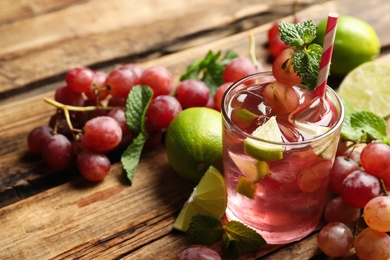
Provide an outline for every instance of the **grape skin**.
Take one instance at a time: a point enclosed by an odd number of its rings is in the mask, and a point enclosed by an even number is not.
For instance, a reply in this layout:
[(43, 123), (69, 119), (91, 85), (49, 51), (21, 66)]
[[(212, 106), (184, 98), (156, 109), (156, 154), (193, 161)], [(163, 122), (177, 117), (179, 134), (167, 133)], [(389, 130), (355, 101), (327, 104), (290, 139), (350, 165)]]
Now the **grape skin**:
[(53, 131), (51, 127), (47, 126), (39, 126), (30, 131), (28, 135), (27, 140), (28, 146), (30, 151), (36, 154), (41, 154), (42, 145), (45, 139), (49, 138), (52, 136), (51, 132)]
[(365, 171), (375, 176), (380, 177), (388, 172), (390, 168), (390, 146), (386, 144), (379, 142), (374, 142), (366, 145), (363, 149), (360, 155), (360, 160), (361, 164)]
[(343, 256), (348, 253), (348, 252), (352, 247), (353, 239), (353, 235), (350, 229), (344, 224), (340, 222), (331, 222), (324, 226), (319, 233), (318, 238), (318, 245), (323, 253), (324, 253), (328, 256), (333, 257), (339, 257)]
[(42, 157), (46, 164), (54, 168), (59, 169), (64, 169), (70, 166), (73, 162), (74, 157), (71, 143), (68, 138), (61, 134), (57, 134), (45, 139), (42, 145), (41, 154), (42, 152)]
[(352, 207), (359, 208), (363, 208), (367, 203), (369, 201), (373, 198), (378, 196), (380, 192), (380, 186), (379, 182), (377, 178), (367, 173), (362, 170), (356, 170), (346, 177), (342, 185), (342, 190), (341, 197), (344, 202), (348, 205)]
[(94, 73), (91, 69), (84, 67), (76, 67), (67, 72), (66, 77), (65, 75), (65, 80), (67, 84), (71, 90), (77, 93), (81, 93), (90, 92), (92, 88), (92, 84), (94, 80)]
[(135, 85), (139, 84), (139, 79), (138, 77), (132, 70), (121, 67), (118, 68), (113, 70), (107, 75), (107, 76), (105, 84), (109, 86), (110, 92), (113, 97), (123, 98), (127, 98), (128, 95), (131, 90)]
[(225, 68), (222, 75), (224, 83), (231, 82), (235, 82), (249, 75), (256, 73), (257, 71), (255, 66), (249, 58), (243, 57), (237, 57), (228, 63)]
[(390, 238), (387, 234), (382, 232), (376, 231), (368, 227), (366, 228), (355, 237), (354, 241), (354, 245), (356, 253), (360, 260), (388, 259), (390, 259)]
[(345, 178), (351, 173), (356, 170), (360, 169), (360, 168), (357, 162), (348, 158), (344, 156), (337, 156), (335, 159), (331, 172), (330, 180), (329, 184), (329, 188), (333, 193), (337, 194), (341, 194), (342, 186), (342, 184)]
[(221, 260), (221, 258), (216, 251), (204, 246), (196, 246), (185, 249), (180, 256), (180, 260)]
[(54, 98), (56, 101), (66, 105), (79, 106), (83, 106), (84, 104), (84, 99), (81, 93), (77, 93), (73, 91), (66, 85), (64, 86), (62, 86), (56, 89), (54, 96)]
[(221, 111), (222, 100), (223, 96), (226, 91), (233, 83), (231, 82), (227, 82), (225, 83), (224, 83), (220, 86), (219, 86), (214, 95), (214, 107), (216, 110)]
[(83, 136), (82, 141), (84, 146), (92, 150), (100, 152), (104, 152), (109, 151), (113, 149), (120, 143), (122, 136), (122, 131), (121, 127), (118, 122), (114, 119), (110, 117), (106, 116), (99, 116), (87, 121), (83, 128)]
[(109, 172), (111, 165), (109, 160), (106, 155), (102, 153), (98, 153), (86, 150), (85, 150), (78, 154), (77, 159), (77, 166), (82, 176), (86, 179), (92, 181), (102, 181)]
[(384, 232), (390, 232), (390, 196), (379, 196), (374, 198), (368, 202), (364, 208), (363, 214), (366, 224), (373, 229), (377, 231)]
[(360, 209), (358, 208), (354, 208), (347, 205), (342, 201), (341, 197), (336, 197), (331, 200), (326, 204), (325, 209), (323, 214), (325, 219), (327, 223), (334, 222), (339, 222), (343, 223), (347, 225), (353, 223), (357, 221), (361, 215)]
[(173, 76), (169, 70), (165, 67), (161, 66), (153, 66), (149, 68), (145, 70), (144, 70), (141, 76), (139, 84), (145, 85), (150, 87), (153, 91), (153, 97), (155, 97), (161, 95), (169, 95), (173, 89)]
[(155, 128), (160, 129), (164, 129), (168, 127), (171, 122), (182, 110), (181, 104), (179, 102), (175, 97), (167, 95), (161, 95), (153, 98), (148, 108), (147, 113), (147, 117), (149, 118), (150, 122)]
[(180, 103), (183, 109), (194, 107), (202, 107), (206, 105), (209, 100), (210, 96), (210, 91), (207, 85), (202, 81), (195, 79), (189, 79), (183, 81), (177, 86), (176, 93), (176, 98)]

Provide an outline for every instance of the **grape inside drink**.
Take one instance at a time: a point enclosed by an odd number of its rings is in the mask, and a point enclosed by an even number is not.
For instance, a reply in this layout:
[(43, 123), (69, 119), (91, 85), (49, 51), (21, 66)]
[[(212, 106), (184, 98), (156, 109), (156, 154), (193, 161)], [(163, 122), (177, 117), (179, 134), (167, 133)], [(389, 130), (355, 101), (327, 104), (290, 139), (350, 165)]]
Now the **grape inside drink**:
[[(285, 86), (275, 81), (271, 72), (265, 72), (252, 75), (237, 82), (225, 93), (223, 100), (223, 144), (225, 177), (228, 193), (228, 205), (226, 214), (229, 219), (241, 221), (258, 231), (269, 244), (282, 244), (301, 239), (314, 230), (320, 219), (322, 213), (331, 170), (337, 148), (341, 126), (344, 114), (342, 103), (334, 91), (328, 88), (327, 95), (323, 98), (314, 97), (312, 91), (297, 87)], [(277, 130), (275, 139), (266, 141), (264, 136), (270, 136), (275, 135), (269, 127), (262, 138), (253, 135), (268, 123), (272, 118), (276, 123)]]

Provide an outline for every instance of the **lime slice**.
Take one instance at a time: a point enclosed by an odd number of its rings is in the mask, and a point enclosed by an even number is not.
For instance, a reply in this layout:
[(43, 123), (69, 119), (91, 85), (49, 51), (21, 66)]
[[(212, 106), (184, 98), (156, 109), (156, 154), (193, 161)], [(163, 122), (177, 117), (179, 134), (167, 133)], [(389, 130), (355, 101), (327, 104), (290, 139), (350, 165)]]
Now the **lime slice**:
[(241, 194), (251, 199), (254, 199), (256, 190), (256, 184), (247, 178), (242, 176), (239, 180), (236, 187), (236, 191)]
[(224, 180), (220, 172), (212, 166), (210, 166), (195, 188), (188, 200), (187, 200), (173, 225), (175, 229), (185, 232), (188, 228), (193, 216), (198, 215), (206, 215), (215, 217), (221, 219), (225, 212), (227, 204), (227, 193)]
[(239, 169), (244, 176), (253, 183), (255, 183), (259, 181), (269, 174), (270, 170), (268, 164), (264, 161), (260, 161), (244, 155), (239, 155), (229, 152), (230, 157)]
[(370, 111), (378, 115), (386, 118), (390, 116), (390, 64), (378, 62), (379, 61), (373, 61), (364, 63), (348, 73), (341, 83), (338, 92), (342, 98), (348, 101), (356, 111), (364, 110), (366, 111)]
[[(273, 161), (282, 159), (283, 155), (283, 148), (281, 144), (276, 144), (268, 143), (253, 139), (248, 137), (244, 141), (244, 153), (258, 160), (263, 161)], [(268, 141), (282, 143), (282, 134), (280, 130), (275, 116), (273, 116), (264, 124), (258, 127), (252, 134), (254, 137)]]

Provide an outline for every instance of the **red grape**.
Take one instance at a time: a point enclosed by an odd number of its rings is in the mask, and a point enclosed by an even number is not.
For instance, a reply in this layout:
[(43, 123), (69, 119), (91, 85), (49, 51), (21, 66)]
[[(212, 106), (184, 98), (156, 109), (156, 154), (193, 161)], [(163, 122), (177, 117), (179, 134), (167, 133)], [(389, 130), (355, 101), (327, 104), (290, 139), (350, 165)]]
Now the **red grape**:
[(139, 84), (139, 78), (133, 70), (128, 69), (121, 67), (111, 71), (107, 76), (106, 81), (106, 85), (110, 88), (110, 92), (113, 97), (126, 98), (131, 90), (135, 85)]
[(123, 65), (122, 68), (132, 70), (138, 78), (140, 78), (143, 72), (143, 69), (138, 65), (133, 63), (130, 63)]
[(41, 150), (43, 160), (50, 166), (57, 169), (64, 169), (70, 166), (73, 162), (74, 157), (73, 156), (71, 143), (68, 138), (61, 134), (57, 134), (45, 139), (44, 140)]
[(381, 177), (383, 175), (387, 173), (385, 172), (390, 172), (390, 147), (386, 144), (379, 142), (373, 142), (366, 145), (361, 152), (360, 156), (360, 160), (361, 164), (365, 171), (375, 176)]
[(148, 86), (152, 89), (154, 93), (153, 97), (155, 97), (161, 95), (169, 95), (173, 89), (173, 77), (171, 73), (166, 67), (160, 66), (153, 66), (149, 68), (143, 71), (143, 72), (140, 79), (140, 84)]
[(95, 151), (102, 152), (109, 151), (113, 149), (120, 143), (122, 136), (122, 131), (121, 127), (118, 122), (114, 119), (110, 117), (106, 116), (99, 116), (87, 121), (83, 128), (83, 136), (82, 140), (83, 144), (86, 147)]
[(98, 100), (102, 100), (106, 98), (110, 93), (110, 92), (107, 88), (105, 83), (106, 83), (107, 74), (105, 72), (101, 71), (95, 71), (94, 74), (94, 80), (92, 85), (92, 89), (88, 92), (85, 92), (86, 96), (87, 96), (88, 100), (96, 101), (98, 98)]
[(336, 197), (328, 202), (326, 205), (324, 212), (324, 217), (327, 223), (334, 222), (341, 222), (347, 225), (352, 223), (358, 220), (361, 215), (360, 209), (358, 208), (354, 208), (347, 205), (342, 201), (341, 197)]
[(130, 130), (127, 124), (126, 119), (125, 110), (122, 108), (118, 108), (116, 109), (110, 110), (107, 115), (108, 116), (114, 118), (119, 124), (122, 130), (122, 136), (123, 136), (127, 135), (130, 131)]
[(65, 85), (66, 86), (62, 86), (56, 89), (54, 96), (54, 99), (59, 102), (66, 105), (79, 106), (83, 106), (84, 104), (84, 99), (81, 93), (77, 93), (73, 91), (67, 86)]
[(344, 224), (340, 222), (331, 222), (324, 226), (321, 230), (318, 235), (318, 245), (323, 253), (324, 253), (328, 256), (333, 257), (340, 257), (346, 255), (352, 247), (353, 239), (353, 235), (350, 229)]
[(195, 79), (189, 79), (181, 82), (178, 86), (176, 90), (177, 99), (180, 103), (183, 109), (191, 107), (204, 107), (209, 100), (210, 96), (210, 91), (207, 85), (203, 81)]
[(275, 37), (275, 36), (279, 35), (279, 23), (277, 22), (278, 23), (274, 23), (270, 29), (269, 29), (267, 34), (268, 38), (268, 42), (269, 41)]
[(275, 81), (265, 86), (263, 93), (264, 97), (269, 104), (275, 112), (279, 115), (284, 115), (289, 113), (293, 111), (299, 104), (299, 96), (292, 87), (278, 81)]
[(341, 198), (346, 204), (352, 207), (359, 208), (363, 208), (367, 203), (369, 201), (373, 198), (378, 196), (380, 192), (380, 185), (378, 179), (362, 170), (356, 170), (347, 176), (344, 180), (342, 184)]
[(85, 150), (78, 154), (77, 159), (77, 166), (82, 176), (86, 179), (92, 181), (99, 181), (103, 179), (108, 174), (111, 165), (109, 160), (105, 154), (86, 150)]
[(278, 33), (276, 36), (275, 36), (270, 40), (269, 41), (269, 50), (273, 58), (276, 58), (281, 55), (281, 53), (285, 50), (289, 48), (289, 46), (284, 43), (281, 39)]
[(180, 260), (221, 260), (221, 258), (216, 251), (204, 246), (196, 246), (185, 249), (180, 256)]
[(273, 63), (272, 67), (272, 71), (274, 76), (276, 80), (289, 86), (292, 86), (300, 84), (303, 80), (295, 73), (294, 68), (292, 62), (292, 54), (294, 53), (294, 49), (290, 48), (289, 48), (287, 49), (286, 49), (277, 57)]
[(390, 232), (390, 196), (379, 196), (372, 199), (365, 205), (363, 213), (364, 218), (367, 225), (373, 229), (382, 232)]
[(179, 102), (175, 97), (168, 95), (161, 95), (152, 99), (148, 108), (147, 113), (147, 117), (149, 118), (150, 122), (155, 128), (160, 129), (164, 129), (168, 127), (171, 122), (182, 110), (182, 108)]
[(257, 71), (255, 66), (249, 58), (243, 57), (237, 57), (228, 63), (225, 68), (222, 75), (224, 83), (225, 82), (235, 82), (249, 75), (256, 73)]
[(223, 96), (226, 91), (233, 83), (231, 82), (227, 82), (218, 87), (218, 88), (215, 93), (214, 98), (214, 105), (216, 109), (216, 110), (221, 111), (222, 100)]
[(41, 151), (42, 145), (45, 140), (46, 139), (51, 137), (53, 129), (51, 127), (47, 126), (39, 126), (30, 131), (28, 135), (27, 140), (28, 146), (30, 151), (37, 154), (41, 154)]
[(335, 159), (331, 172), (330, 180), (329, 184), (329, 188), (333, 193), (337, 194), (341, 194), (341, 187), (344, 180), (349, 174), (356, 170), (360, 169), (360, 168), (357, 162), (353, 160), (349, 159), (344, 156), (337, 156)]
[(84, 67), (76, 67), (67, 72), (65, 78), (66, 83), (72, 91), (76, 92), (77, 93), (85, 93), (90, 92), (92, 88), (92, 84), (94, 80), (94, 73), (91, 69)]

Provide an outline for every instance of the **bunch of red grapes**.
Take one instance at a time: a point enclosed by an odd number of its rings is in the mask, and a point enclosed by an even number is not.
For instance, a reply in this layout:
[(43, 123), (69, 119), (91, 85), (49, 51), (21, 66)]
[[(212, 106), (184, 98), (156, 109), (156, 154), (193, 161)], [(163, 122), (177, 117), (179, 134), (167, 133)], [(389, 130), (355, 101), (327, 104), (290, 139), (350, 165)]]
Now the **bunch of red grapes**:
[(175, 116), (185, 109), (192, 107), (209, 107), (219, 111), (222, 96), (227, 88), (235, 81), (247, 75), (255, 73), (256, 69), (249, 58), (240, 57), (231, 61), (225, 68), (223, 75), (224, 83), (213, 94), (203, 81), (196, 79), (184, 80), (174, 87), (174, 79), (172, 73), (164, 66), (153, 66), (144, 70), (137, 64), (127, 64), (114, 69), (108, 73), (100, 71), (94, 71), (86, 67), (77, 67), (67, 72), (65, 78), (66, 84), (56, 89), (53, 102), (57, 109), (47, 125), (37, 127), (30, 132), (27, 139), (29, 148), (32, 152), (41, 155), (46, 164), (57, 169), (64, 169), (76, 164), (82, 176), (91, 181), (100, 181), (108, 174), (111, 164), (107, 154), (125, 142), (131, 141), (134, 135), (126, 123), (125, 108), (127, 98), (132, 88), (137, 85), (149, 86), (153, 91), (153, 97), (148, 108), (144, 125), (149, 137), (143, 149), (151, 149), (161, 142), (163, 133)]

